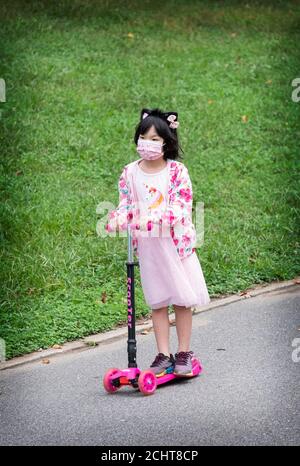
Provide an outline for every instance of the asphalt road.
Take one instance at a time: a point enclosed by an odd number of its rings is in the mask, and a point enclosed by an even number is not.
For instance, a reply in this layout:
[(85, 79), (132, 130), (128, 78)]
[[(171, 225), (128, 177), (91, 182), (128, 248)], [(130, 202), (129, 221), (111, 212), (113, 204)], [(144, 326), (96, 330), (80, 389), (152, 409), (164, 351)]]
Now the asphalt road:
[[(102, 387), (102, 376), (109, 367), (127, 368), (127, 338), (73, 354), (57, 356), (47, 365), (37, 362), (0, 372), (1, 433), (0, 445), (139, 445), (148, 446), (233, 445), (300, 445), (300, 362), (293, 361), (292, 352), (296, 360), (300, 359), (300, 352), (291, 343), (300, 336), (300, 286), (296, 285), (288, 290), (269, 293), (194, 315), (192, 342), (191, 346), (203, 364), (204, 370), (200, 376), (187, 380), (177, 380), (158, 387), (154, 395), (146, 396), (130, 387), (125, 387), (113, 394), (106, 393)], [(156, 354), (155, 335), (151, 332), (147, 335), (137, 335), (138, 363), (141, 368), (147, 368)], [(171, 326), (171, 351), (175, 353), (177, 349), (176, 327)]]

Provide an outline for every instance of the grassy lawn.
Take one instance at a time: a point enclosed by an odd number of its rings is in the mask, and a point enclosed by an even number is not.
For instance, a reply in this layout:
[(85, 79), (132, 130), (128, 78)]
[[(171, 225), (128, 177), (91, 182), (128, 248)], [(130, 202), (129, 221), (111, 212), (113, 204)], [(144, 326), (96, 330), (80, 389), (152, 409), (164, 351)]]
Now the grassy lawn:
[[(299, 274), (299, 168), (300, 104), (292, 101), (292, 80), (299, 76), (300, 1), (245, 2), (229, 1), (93, 1), (29, 2), (12, 0), (0, 6), (1, 22), (0, 42), (1, 52), (0, 77), (6, 80), (6, 103), (0, 103), (1, 185), (1, 292), (0, 338), (5, 339), (8, 358), (112, 328), (119, 323), (126, 322), (126, 238), (98, 238), (96, 206), (103, 201), (118, 203), (117, 181), (123, 166), (138, 157), (133, 140), (134, 129), (142, 107), (156, 107), (178, 111), (180, 142), (185, 154), (183, 161), (189, 169), (193, 185), (194, 202), (203, 201), (205, 214), (204, 244), (197, 250), (211, 297), (238, 292), (254, 284), (292, 278)], [(138, 269), (136, 267), (136, 317), (146, 316), (150, 311), (143, 298)]]

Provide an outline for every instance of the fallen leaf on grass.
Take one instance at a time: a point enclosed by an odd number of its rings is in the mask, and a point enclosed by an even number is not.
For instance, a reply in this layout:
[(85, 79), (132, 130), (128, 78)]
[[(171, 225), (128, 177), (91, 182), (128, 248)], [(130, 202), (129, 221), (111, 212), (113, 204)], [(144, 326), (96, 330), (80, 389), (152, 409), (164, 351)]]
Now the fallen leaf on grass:
[(54, 349), (62, 349), (62, 345), (56, 344), (55, 344), (51, 347)]
[(243, 296), (246, 298), (250, 298), (251, 296), (251, 294), (249, 292), (245, 291), (242, 292), (238, 295)]

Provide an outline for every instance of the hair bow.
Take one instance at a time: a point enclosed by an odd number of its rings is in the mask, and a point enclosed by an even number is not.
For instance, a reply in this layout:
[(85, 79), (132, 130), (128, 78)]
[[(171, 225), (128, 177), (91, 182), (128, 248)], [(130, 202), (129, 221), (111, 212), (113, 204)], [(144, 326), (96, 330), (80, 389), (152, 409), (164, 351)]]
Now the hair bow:
[(174, 120), (176, 120), (176, 115), (172, 114), (167, 117), (168, 122), (169, 120), (170, 122), (169, 127), (172, 128), (177, 128), (179, 126), (179, 122)]
[(142, 117), (143, 119), (147, 117), (148, 115), (149, 117), (149, 114), (145, 112), (144, 112)]

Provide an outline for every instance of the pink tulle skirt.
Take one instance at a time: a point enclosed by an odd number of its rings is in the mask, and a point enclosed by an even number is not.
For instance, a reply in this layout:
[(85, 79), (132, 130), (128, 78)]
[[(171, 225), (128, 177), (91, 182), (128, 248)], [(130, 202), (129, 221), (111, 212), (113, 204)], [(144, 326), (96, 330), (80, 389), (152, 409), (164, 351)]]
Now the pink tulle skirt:
[(196, 252), (182, 259), (178, 255), (175, 245), (171, 237), (144, 237), (140, 235), (138, 238), (138, 244), (139, 264), (141, 281), (145, 300), (148, 306), (154, 309), (174, 304), (179, 306), (192, 307), (202, 306), (210, 303), (210, 299), (201, 266)]

